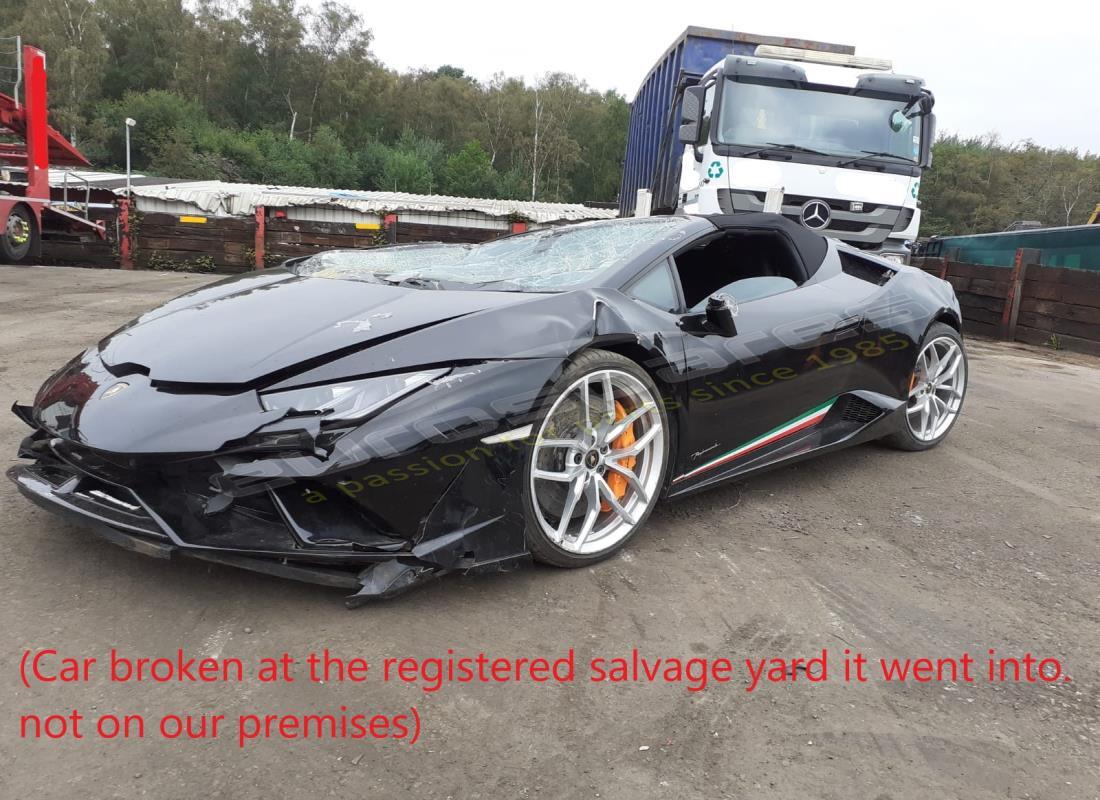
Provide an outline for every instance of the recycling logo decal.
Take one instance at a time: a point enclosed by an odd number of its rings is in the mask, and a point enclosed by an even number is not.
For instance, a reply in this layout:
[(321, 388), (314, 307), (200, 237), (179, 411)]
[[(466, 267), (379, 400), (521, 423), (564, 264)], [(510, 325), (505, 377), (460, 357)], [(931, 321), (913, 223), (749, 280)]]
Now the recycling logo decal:
[(707, 173), (708, 178), (713, 179), (719, 179), (724, 173), (724, 168), (721, 162), (715, 159), (709, 166)]

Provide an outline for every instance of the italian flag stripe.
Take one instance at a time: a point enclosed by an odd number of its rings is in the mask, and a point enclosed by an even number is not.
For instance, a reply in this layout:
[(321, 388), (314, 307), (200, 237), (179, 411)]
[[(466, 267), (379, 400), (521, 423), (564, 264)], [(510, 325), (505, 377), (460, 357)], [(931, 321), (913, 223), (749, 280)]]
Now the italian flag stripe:
[(806, 412), (802, 415), (742, 445), (737, 448), (674, 479), (673, 483), (683, 481), (730, 462), (800, 431), (814, 426), (826, 415), (838, 398), (833, 398), (825, 403)]

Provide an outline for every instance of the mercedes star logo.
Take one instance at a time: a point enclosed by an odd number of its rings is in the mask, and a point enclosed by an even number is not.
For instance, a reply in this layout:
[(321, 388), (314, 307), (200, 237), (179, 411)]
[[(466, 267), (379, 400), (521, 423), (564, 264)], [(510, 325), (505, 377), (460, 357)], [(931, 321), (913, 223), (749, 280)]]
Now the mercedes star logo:
[(107, 399), (116, 395), (129, 387), (129, 383), (124, 381), (120, 381), (108, 388), (102, 395), (102, 399)]
[(802, 224), (807, 228), (813, 230), (820, 230), (826, 228), (830, 222), (831, 212), (829, 205), (825, 202), (817, 199), (813, 199), (806, 202), (802, 207), (800, 217)]

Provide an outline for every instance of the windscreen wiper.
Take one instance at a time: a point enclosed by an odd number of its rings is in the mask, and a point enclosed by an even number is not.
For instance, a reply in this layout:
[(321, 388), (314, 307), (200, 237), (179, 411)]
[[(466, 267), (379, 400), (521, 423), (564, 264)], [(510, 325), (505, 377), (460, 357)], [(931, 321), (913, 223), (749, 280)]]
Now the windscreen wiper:
[(879, 157), (884, 158), (892, 158), (907, 164), (914, 165), (918, 163), (912, 159), (893, 153), (881, 151), (877, 151), (861, 150), (862, 155), (854, 157), (838, 163), (837, 166), (841, 167)]
[(528, 290), (525, 287), (518, 283), (510, 279), (495, 279), (471, 284), (472, 288), (479, 290), (485, 289), (490, 286), (499, 287), (492, 290), (499, 291), (513, 291), (524, 292)]
[(780, 152), (788, 161), (793, 157), (788, 154), (781, 151), (790, 151), (799, 152), (822, 156), (828, 156), (829, 154), (799, 145), (788, 143), (780, 143), (768, 142), (766, 145), (749, 151), (745, 153), (737, 154), (735, 157), (745, 158), (767, 153)]
[[(780, 150), (781, 148), (774, 146), (764, 146), (743, 153), (737, 154), (733, 157), (742, 158), (747, 158), (767, 153), (773, 153)], [(788, 160), (789, 160), (793, 157), (788, 154), (781, 153), (780, 155)]]
[(386, 275), (380, 275), (376, 274), (375, 276), (380, 278), (390, 285), (410, 288), (427, 289), (439, 289), (442, 285), (440, 280), (424, 278), (417, 276), (393, 277)]
[(828, 156), (831, 154), (810, 148), (795, 144), (785, 143), (780, 143), (768, 142), (767, 144), (774, 148), (789, 150), (821, 156)]

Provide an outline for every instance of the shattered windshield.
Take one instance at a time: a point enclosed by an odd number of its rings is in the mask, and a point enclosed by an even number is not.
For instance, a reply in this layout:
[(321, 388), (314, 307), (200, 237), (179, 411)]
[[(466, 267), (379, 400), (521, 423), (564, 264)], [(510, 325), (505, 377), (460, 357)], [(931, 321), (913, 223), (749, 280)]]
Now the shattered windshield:
[(682, 237), (691, 223), (687, 217), (655, 217), (584, 223), (547, 229), (473, 245), (425, 244), (378, 248), (369, 250), (339, 250), (320, 253), (294, 265), (291, 269), (303, 276), (391, 283), (424, 288), (478, 288), (519, 291), (557, 291), (589, 281), (605, 270), (664, 240)]

